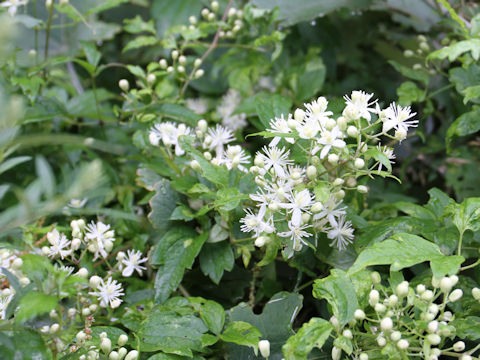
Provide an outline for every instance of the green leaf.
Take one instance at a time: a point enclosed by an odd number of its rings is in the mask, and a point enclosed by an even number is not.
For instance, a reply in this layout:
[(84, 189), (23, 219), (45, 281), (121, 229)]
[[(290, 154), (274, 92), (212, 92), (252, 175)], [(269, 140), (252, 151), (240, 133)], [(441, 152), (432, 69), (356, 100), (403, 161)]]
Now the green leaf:
[(144, 78), (146, 77), (146, 73), (145, 72), (140, 66), (136, 65), (127, 65), (127, 69), (134, 75), (140, 78)]
[(238, 207), (241, 200), (249, 199), (249, 196), (246, 194), (241, 194), (237, 186), (232, 188), (227, 188), (218, 190), (216, 199), (214, 203), (216, 208), (225, 211), (231, 211)]
[(279, 19), (286, 25), (291, 25), (305, 21), (310, 21), (318, 16), (323, 16), (331, 12), (346, 8), (353, 11), (359, 9), (366, 8), (373, 2), (370, 0), (324, 0), (320, 1), (316, 0), (304, 0), (299, 3), (289, 0), (251, 0), (251, 3), (262, 9), (267, 9), (271, 10), (276, 7), (278, 7), (280, 12)]
[(154, 191), (154, 189), (155, 185), (161, 181), (162, 181), (162, 177), (159, 175), (153, 170), (149, 168), (139, 168), (136, 173), (137, 175), (136, 181), (138, 185), (148, 190), (149, 191)]
[(20, 164), (28, 161), (31, 160), (31, 156), (19, 156), (7, 160), (0, 164), (0, 174), (1, 174), (16, 166)]
[(222, 166), (217, 166), (212, 164), (207, 160), (204, 157), (198, 150), (193, 147), (193, 138), (186, 136), (181, 136), (179, 140), (182, 148), (194, 159), (201, 165), (202, 173), (205, 178), (218, 185), (225, 186), (229, 183), (229, 172), (226, 167)]
[(337, 337), (334, 341), (334, 346), (343, 350), (343, 351), (349, 355), (353, 352), (353, 345), (351, 340), (342, 335), (342, 336)]
[(480, 97), (480, 85), (475, 85), (477, 86), (471, 86), (464, 89), (462, 93), (464, 94), (464, 104), (466, 104), (470, 101), (472, 100), (479, 99)]
[(369, 156), (380, 162), (380, 163), (386, 167), (389, 172), (391, 172), (392, 168), (391, 163), (387, 156), (381, 151), (376, 148), (370, 148), (365, 152), (365, 156)]
[(151, 46), (156, 45), (159, 41), (157, 37), (155, 36), (139, 36), (128, 42), (124, 48), (123, 48), (122, 52), (126, 52), (133, 49), (136, 49), (147, 46)]
[(54, 175), (52, 170), (50, 166), (46, 160), (43, 156), (40, 155), (35, 158), (35, 164), (37, 175), (42, 185), (44, 191), (46, 195), (50, 198), (56, 193), (56, 184)]
[(461, 256), (455, 255), (450, 256), (445, 256), (434, 259), (432, 259), (430, 263), (433, 275), (437, 278), (441, 278), (447, 275), (453, 275), (457, 274), (459, 269), (461, 265), (465, 260), (465, 258)]
[(152, 19), (147, 22), (143, 20), (140, 16), (141, 15), (138, 15), (131, 19), (124, 19), (124, 30), (130, 33), (137, 34), (137, 33), (146, 32), (153, 34), (151, 35), (156, 35), (156, 32), (154, 24), (153, 19)]
[(404, 233), (398, 233), (383, 242), (376, 243), (362, 251), (353, 265), (347, 273), (353, 274), (369, 266), (376, 265), (391, 265), (391, 271), (398, 271), (404, 268), (427, 261), (432, 262), (432, 267), (435, 271), (435, 274), (444, 273), (455, 273), (454, 269), (461, 261), (460, 257), (452, 256), (444, 256), (437, 245), (416, 235)]
[(190, 268), (208, 236), (207, 232), (197, 236), (195, 231), (191, 227), (178, 226), (165, 234), (155, 248), (152, 255), (151, 260), (152, 265), (161, 265), (158, 270), (155, 280), (154, 289), (155, 287), (155, 302), (162, 303), (166, 301), (170, 295), (178, 286), (182, 281), (185, 269)]
[(193, 357), (192, 351), (202, 351), (201, 343), (202, 335), (208, 331), (203, 321), (196, 317), (188, 314), (182, 315), (172, 311), (162, 311), (161, 307), (153, 309), (140, 328), (138, 336), (142, 340), (140, 343), (140, 349), (146, 352), (157, 351), (159, 350), (168, 353), (183, 356)]
[(222, 241), (217, 243), (209, 243), (205, 244), (199, 257), (201, 271), (212, 280), (215, 284), (219, 284), (225, 270), (226, 271), (232, 271), (234, 264), (234, 255), (230, 244), (226, 241)]
[(472, 109), (474, 110), (463, 114), (456, 119), (450, 126), (447, 131), (446, 138), (447, 148), (450, 152), (452, 142), (454, 137), (459, 136), (466, 136), (480, 131), (480, 107), (476, 106)]
[(478, 60), (480, 55), (480, 39), (471, 39), (467, 40), (463, 40), (435, 51), (431, 53), (427, 56), (427, 60), (437, 59), (442, 60), (447, 58), (451, 62), (455, 61), (458, 57), (466, 52), (471, 52), (474, 60)]
[(195, 215), (189, 207), (183, 204), (181, 204), (175, 208), (170, 217), (170, 220), (175, 220), (190, 221), (194, 219)]
[(430, 198), (425, 208), (429, 209), (433, 213), (434, 213), (437, 218), (440, 218), (444, 213), (446, 209), (450, 202), (449, 196), (442, 191), (437, 188), (433, 188), (428, 191)]
[(152, 210), (149, 214), (148, 217), (154, 227), (158, 229), (161, 234), (165, 233), (174, 223), (170, 220), (172, 214), (180, 200), (179, 195), (172, 189), (168, 180), (162, 179), (154, 185), (155, 194), (149, 202)]
[[(253, 313), (251, 308), (246, 303), (241, 303), (230, 310), (230, 319), (233, 321), (244, 321), (256, 327), (262, 333), (262, 338), (270, 341), (271, 349), (271, 355), (269, 359), (275, 360), (279, 360), (283, 357), (281, 349), (289, 337), (294, 334), (291, 327), (302, 306), (303, 297), (299, 294), (284, 292), (279, 292), (273, 296), (265, 306), (262, 313), (258, 315)], [(243, 348), (233, 345), (229, 345), (231, 359), (262, 359), (262, 356), (255, 356), (252, 349)]]
[(289, 112), (292, 105), (291, 100), (280, 95), (276, 94), (260, 94), (255, 97), (255, 104), (256, 110), (261, 122), (265, 129), (270, 127), (270, 121), (276, 117), (280, 117), (282, 115), (286, 118)]
[(103, 331), (104, 332), (106, 333), (108, 338), (111, 339), (112, 343), (116, 343), (120, 335), (127, 335), (127, 333), (121, 329), (111, 326), (95, 326), (91, 328), (92, 332), (91, 331), (92, 339), (98, 340), (98, 346), (100, 343), (100, 335)]
[(480, 317), (474, 316), (466, 316), (468, 317), (463, 317), (453, 320), (451, 324), (456, 328), (456, 334), (459, 338), (463, 339), (467, 339), (475, 341), (480, 339), (480, 327), (478, 326), (480, 323)]
[(391, 65), (399, 72), (404, 76), (410, 79), (422, 82), (426, 85), (427, 84), (429, 79), (429, 75), (423, 70), (415, 70), (409, 67), (403, 65), (393, 60), (391, 60), (387, 62)]
[(26, 294), (20, 299), (19, 304), (19, 308), (15, 315), (15, 319), (17, 322), (21, 322), (29, 320), (37, 316), (42, 314), (47, 313), (56, 308), (58, 304), (58, 298), (54, 296), (35, 291), (31, 291)]
[(448, 206), (447, 210), (449, 214), (453, 215), (452, 221), (457, 228), (460, 233), (462, 233), (468, 230), (476, 231), (480, 230), (480, 197), (476, 197), (474, 198), (467, 198), (460, 204), (455, 203), (453, 200), (450, 200), (451, 204)]
[(307, 359), (307, 357), (314, 347), (321, 349), (328, 338), (333, 328), (332, 324), (328, 321), (320, 318), (312, 318), (308, 323), (304, 323), (295, 335), (290, 337), (282, 348), (282, 350), (286, 360), (296, 360)]
[(207, 300), (200, 308), (199, 313), (201, 318), (207, 326), (211, 332), (218, 335), (222, 331), (225, 321), (225, 312), (222, 306), (215, 301)]
[(130, 0), (102, 0), (97, 2), (99, 4), (89, 9), (86, 13), (86, 15), (89, 15), (99, 13), (107, 10), (113, 8), (117, 7), (123, 3), (125, 3), (129, 1)]
[(305, 101), (310, 99), (319, 92), (322, 88), (325, 80), (326, 72), (326, 68), (320, 55), (316, 54), (313, 58), (307, 61), (302, 67), (302, 71), (298, 75), (296, 79), (296, 84), (295, 88), (296, 98), (299, 102)]
[(22, 359), (36, 359), (48, 360), (52, 359), (52, 355), (45, 343), (41, 335), (35, 331), (31, 330), (22, 330), (18, 331), (13, 331), (9, 337), (8, 346), (6, 341), (0, 341), (0, 353), (3, 359), (9, 360)]
[(86, 41), (81, 41), (80, 43), (83, 50), (89, 63), (95, 67), (97, 67), (98, 64), (101, 58), (101, 54), (97, 49), (94, 43)]
[(399, 98), (399, 104), (403, 106), (408, 106), (416, 102), (421, 102), (425, 100), (425, 93), (422, 89), (418, 88), (416, 84), (410, 81), (406, 81), (408, 82), (403, 82), (397, 90), (397, 94)]
[(460, 67), (456, 67), (449, 70), (449, 79), (451, 83), (455, 84), (455, 89), (456, 87), (457, 92), (462, 93), (465, 89), (469, 87), (478, 85), (480, 81), (480, 66), (475, 63), (471, 63), (467, 68)]
[(220, 337), (223, 341), (233, 343), (244, 346), (250, 346), (256, 350), (258, 347), (258, 343), (262, 335), (258, 329), (254, 326), (246, 322), (242, 321), (234, 321), (229, 323), (227, 327)]
[(358, 308), (358, 302), (355, 289), (350, 279), (344, 271), (336, 269), (333, 269), (330, 276), (323, 279), (316, 279), (313, 288), (313, 294), (315, 298), (327, 300), (332, 308), (334, 316), (336, 317), (341, 327), (342, 326), (348, 323), (353, 317), (354, 313)]

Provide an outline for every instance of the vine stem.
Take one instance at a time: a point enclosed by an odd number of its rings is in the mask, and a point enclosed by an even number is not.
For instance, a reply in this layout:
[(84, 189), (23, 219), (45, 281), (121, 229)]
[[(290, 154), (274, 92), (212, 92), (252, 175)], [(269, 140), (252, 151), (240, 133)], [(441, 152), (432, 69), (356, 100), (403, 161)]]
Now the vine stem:
[[(200, 59), (202, 63), (210, 54), (217, 46), (221, 29), (221, 26), (219, 26), (215, 34), (212, 42), (206, 51), (202, 56)], [(196, 69), (194, 68), (189, 75), (181, 90), (180, 95), (181, 98), (184, 94), (189, 84), (195, 73)], [(222, 24), (226, 19), (228, 15), (228, 13), (232, 5), (233, 0), (229, 0), (229, 1), (225, 10), (222, 16), (221, 20)]]
[(46, 61), (48, 57), (49, 48), (49, 44), (51, 29), (53, 18), (53, 3), (49, 8), (48, 10), (49, 12), (46, 30), (46, 38), (44, 54), (44, 60)]
[(457, 255), (461, 256), (461, 250), (463, 238), (464, 230), (460, 232), (459, 242), (458, 244)]

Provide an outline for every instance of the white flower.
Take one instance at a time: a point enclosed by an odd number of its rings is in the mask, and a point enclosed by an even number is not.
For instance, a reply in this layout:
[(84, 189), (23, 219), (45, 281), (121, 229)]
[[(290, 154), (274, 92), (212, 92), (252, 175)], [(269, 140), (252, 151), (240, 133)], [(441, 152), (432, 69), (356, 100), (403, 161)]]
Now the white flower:
[(418, 126), (418, 120), (413, 120), (407, 121), (416, 115), (416, 113), (411, 113), (411, 109), (410, 106), (403, 108), (399, 105), (392, 103), (388, 108), (382, 111), (383, 131), (385, 133), (392, 129), (399, 130), (406, 132), (408, 131), (408, 127), (414, 127)]
[(6, 310), (10, 302), (14, 295), (12, 292), (10, 295), (6, 296), (0, 295), (0, 320), (6, 320), (5, 315), (6, 317)]
[(179, 124), (178, 127), (172, 122), (166, 122), (164, 123), (155, 124), (153, 128), (150, 131), (149, 139), (152, 145), (158, 145), (159, 140), (161, 140), (165, 146), (175, 146), (175, 155), (180, 156), (184, 155), (185, 151), (181, 147), (178, 142), (178, 138), (183, 135), (191, 136), (193, 133), (192, 129), (188, 127), (184, 124)]
[(11, 16), (13, 16), (17, 13), (18, 7), (23, 5), (27, 5), (28, 0), (8, 0), (10, 1), (5, 1), (1, 3), (0, 4), (1, 7), (8, 7), (8, 11)]
[(327, 233), (327, 237), (332, 240), (329, 246), (336, 246), (340, 251), (345, 250), (347, 245), (351, 243), (354, 237), (353, 233), (353, 229), (350, 221), (345, 221), (345, 215), (343, 215), (338, 218), (337, 224)]
[(301, 224), (301, 220), (302, 212), (308, 212), (308, 210), (313, 203), (313, 198), (310, 193), (308, 189), (305, 189), (295, 194), (291, 193), (286, 195), (290, 203), (284, 203), (280, 206), (288, 210), (287, 211), (292, 214), (291, 221), (294, 226), (298, 226)]
[[(336, 126), (330, 131), (326, 130), (322, 130), (321, 134), (321, 138), (318, 140), (318, 144), (323, 146), (322, 150), (320, 154), (320, 158), (323, 159), (328, 153), (332, 147), (332, 146), (341, 149), (346, 146), (346, 142), (340, 139), (343, 135), (342, 131)], [(321, 147), (316, 146), (312, 151), (313, 156)]]
[(338, 208), (341, 203), (337, 203), (333, 197), (330, 197), (323, 205), (323, 209), (313, 216), (313, 220), (320, 220), (325, 219), (329, 222), (332, 227), (337, 227), (338, 225), (336, 218), (344, 215), (346, 207)]
[(343, 112), (343, 115), (347, 118), (351, 120), (358, 120), (359, 118), (363, 118), (369, 121), (371, 120), (371, 116), (370, 112), (376, 112), (376, 109), (370, 106), (376, 104), (377, 100), (370, 102), (371, 97), (372, 98), (373, 94), (368, 94), (363, 91), (352, 91), (351, 98), (346, 95), (343, 97), (346, 101), (346, 107)]
[(133, 250), (128, 250), (126, 258), (122, 259), (122, 268), (124, 264), (125, 266), (122, 272), (122, 276), (126, 277), (130, 277), (135, 270), (141, 276), (143, 270), (146, 270), (146, 267), (139, 265), (149, 260), (146, 258), (142, 258), (142, 252)]
[(312, 234), (303, 230), (310, 227), (310, 225), (295, 226), (291, 221), (288, 222), (289, 231), (283, 232), (277, 234), (281, 237), (289, 237), (291, 238), (293, 242), (293, 246), (294, 250), (298, 251), (301, 250), (302, 244), (309, 245), (302, 239), (307, 238), (312, 236)]
[(264, 162), (264, 167), (267, 171), (273, 167), (276, 175), (283, 178), (286, 177), (285, 167), (293, 163), (293, 161), (288, 159), (289, 154), (289, 150), (285, 150), (285, 148), (280, 149), (276, 147), (266, 147), (266, 146), (262, 149), (265, 154), (257, 153)]
[(234, 112), (242, 100), (241, 94), (237, 91), (233, 89), (229, 89), (227, 93), (222, 97), (222, 102), (217, 108), (217, 112), (222, 118), (222, 124), (227, 128), (233, 131), (236, 131), (243, 128), (247, 125), (246, 119), (246, 115), (243, 113), (238, 114), (234, 114)]
[(89, 292), (90, 295), (97, 296), (97, 298), (100, 302), (100, 306), (105, 307), (109, 306), (113, 308), (117, 307), (122, 300), (118, 298), (124, 295), (123, 289), (121, 284), (109, 277), (106, 283), (101, 279), (96, 292)]
[(206, 113), (208, 109), (208, 104), (206, 100), (202, 98), (196, 98), (198, 99), (191, 98), (187, 99), (185, 104), (187, 108), (200, 115)]
[(207, 135), (206, 139), (208, 138), (209, 142), (206, 146), (211, 150), (215, 150), (218, 159), (222, 157), (224, 149), (224, 146), (231, 142), (235, 140), (234, 136), (230, 130), (218, 124), (215, 129), (210, 128)]
[(328, 103), (327, 99), (324, 97), (319, 97), (318, 99), (313, 101), (309, 103), (304, 104), (307, 110), (306, 112), (306, 116), (314, 119), (318, 121), (321, 126), (324, 121), (329, 116), (334, 114), (330, 111), (327, 111)]
[(47, 238), (50, 245), (48, 255), (50, 257), (60, 256), (61, 260), (62, 259), (71, 254), (72, 250), (70, 248), (71, 243), (64, 234), (60, 234), (57, 229), (55, 229), (47, 233)]
[(320, 124), (315, 118), (311, 117), (307, 117), (304, 122), (300, 123), (296, 128), (296, 129), (299, 134), (300, 138), (305, 139), (311, 139), (315, 138), (315, 137), (320, 130)]
[[(281, 118), (275, 117), (275, 119), (270, 122), (271, 129), (267, 129), (267, 131), (274, 133), (278, 133), (282, 134), (291, 133), (291, 129), (288, 124), (288, 120), (290, 120), (291, 118), (291, 114), (288, 115), (288, 119), (284, 119), (283, 114), (279, 117)], [(269, 145), (270, 147), (277, 146), (282, 137), (277, 136), (273, 138)], [(295, 140), (293, 139), (295, 138), (284, 138), (286, 141), (293, 144)]]
[(253, 213), (251, 209), (244, 209), (247, 215), (239, 221), (244, 224), (240, 226), (242, 232), (254, 232), (256, 238), (260, 233), (264, 232), (268, 233), (272, 233), (275, 229), (273, 223), (273, 217), (271, 217), (265, 221), (264, 220), (265, 215), (266, 211), (266, 207), (262, 206), (264, 207), (260, 207), (259, 212), (256, 214)]
[(82, 208), (86, 203), (88, 199), (86, 198), (82, 199), (71, 199), (68, 205), (69, 207), (76, 208)]
[(233, 169), (238, 167), (239, 170), (246, 172), (249, 170), (241, 164), (248, 164), (249, 162), (250, 156), (238, 145), (233, 146), (229, 145), (224, 153), (223, 157), (220, 161), (220, 164), (225, 164), (229, 170)]
[(100, 255), (106, 259), (107, 253), (112, 246), (115, 240), (114, 235), (114, 231), (110, 229), (110, 225), (107, 225), (101, 222), (95, 224), (92, 220), (92, 223), (86, 226), (86, 230), (85, 237), (89, 240), (88, 249), (95, 254), (94, 259), (96, 259)]

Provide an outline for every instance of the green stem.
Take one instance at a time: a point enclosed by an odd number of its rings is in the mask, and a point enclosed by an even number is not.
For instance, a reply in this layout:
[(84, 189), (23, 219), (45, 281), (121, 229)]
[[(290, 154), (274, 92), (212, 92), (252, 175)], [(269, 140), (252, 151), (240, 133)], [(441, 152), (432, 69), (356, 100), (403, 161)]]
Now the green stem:
[(461, 256), (461, 250), (463, 238), (464, 230), (460, 232), (459, 242), (458, 244), (457, 255)]
[(49, 12), (47, 24), (46, 33), (46, 37), (44, 59), (46, 61), (48, 57), (49, 48), (49, 44), (51, 29), (51, 27), (53, 19), (53, 3), (52, 6), (50, 6), (48, 10)]
[(460, 268), (459, 271), (462, 271), (475, 267), (480, 264), (480, 259), (477, 260), (477, 261), (471, 264)]

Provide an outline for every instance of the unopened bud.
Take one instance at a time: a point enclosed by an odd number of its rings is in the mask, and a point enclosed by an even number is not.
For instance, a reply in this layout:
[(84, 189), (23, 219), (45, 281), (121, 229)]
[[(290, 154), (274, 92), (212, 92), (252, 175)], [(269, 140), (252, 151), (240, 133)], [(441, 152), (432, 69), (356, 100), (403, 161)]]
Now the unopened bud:
[(128, 80), (124, 79), (121, 79), (119, 82), (119, 86), (123, 91), (127, 92), (129, 89), (129, 84)]
[(270, 355), (270, 342), (267, 340), (260, 340), (258, 344), (258, 347), (261, 354), (264, 358), (268, 358)]

